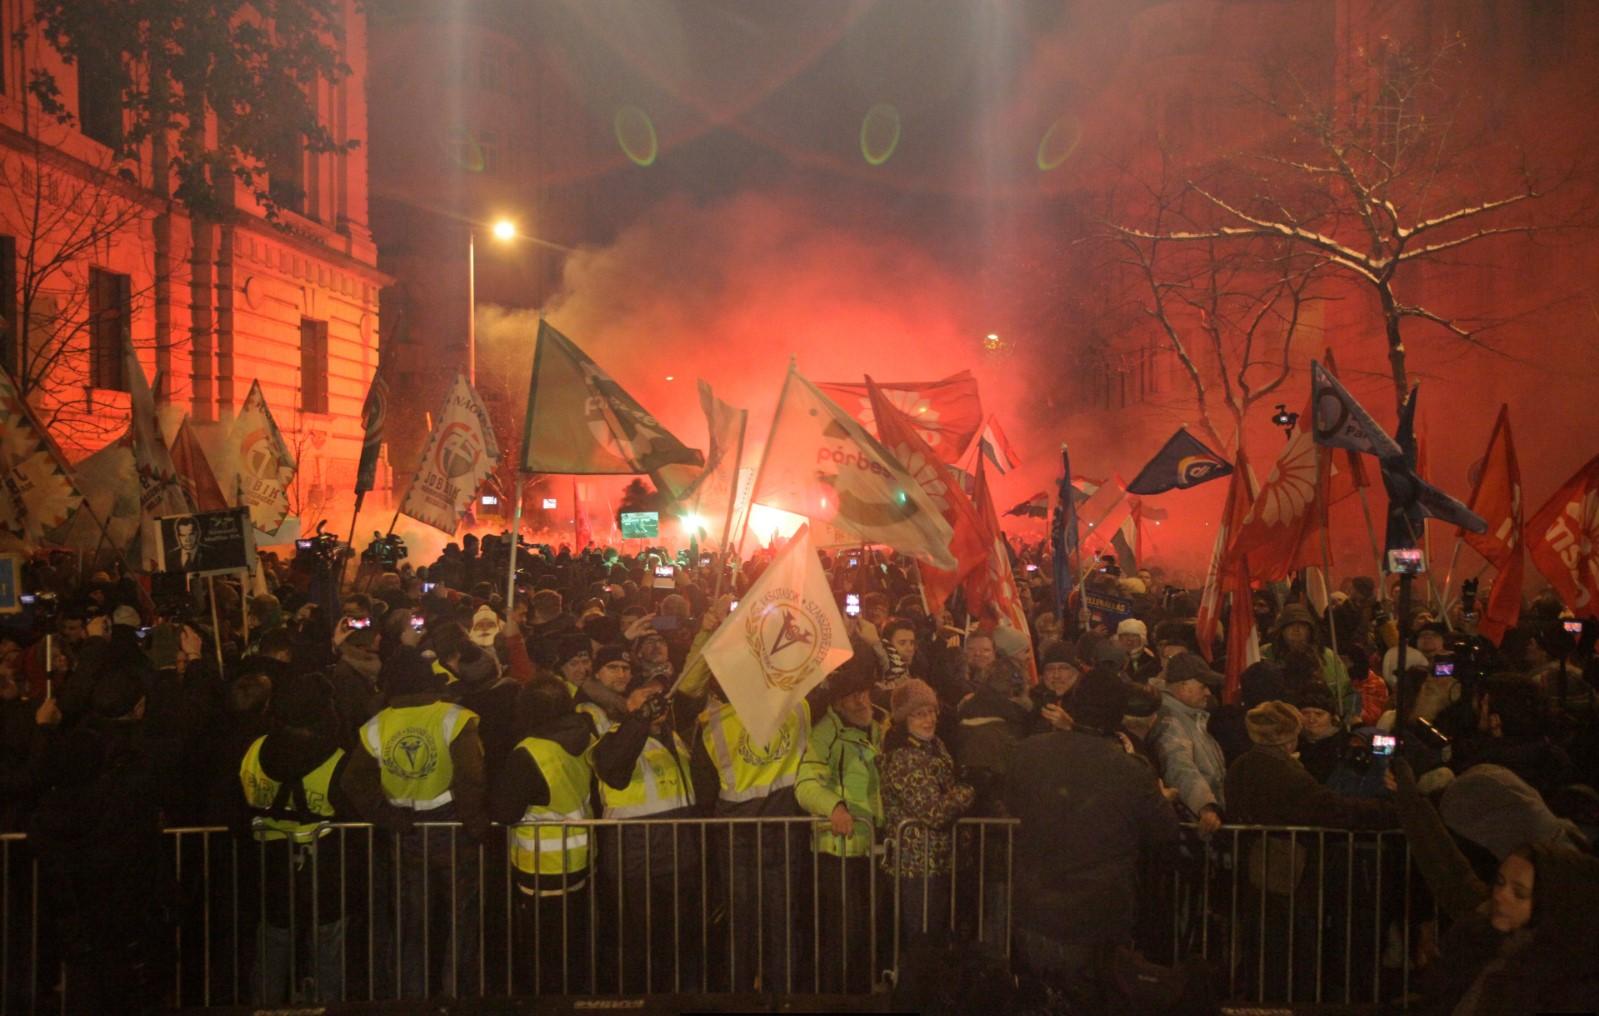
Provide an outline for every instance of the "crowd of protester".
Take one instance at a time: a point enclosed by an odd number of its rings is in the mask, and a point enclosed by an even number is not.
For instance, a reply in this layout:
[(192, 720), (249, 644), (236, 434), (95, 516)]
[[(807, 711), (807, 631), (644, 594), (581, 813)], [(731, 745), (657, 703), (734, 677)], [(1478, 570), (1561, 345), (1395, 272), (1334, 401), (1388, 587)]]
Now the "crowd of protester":
[[(1015, 568), (1029, 632), (954, 603), (929, 617), (912, 565), (862, 549), (823, 555), (841, 604), (850, 593), (853, 658), (795, 708), (765, 745), (754, 745), (699, 652), (770, 558), (767, 551), (718, 577), (712, 557), (538, 547), (523, 551), (509, 612), (501, 541), (468, 536), (427, 567), (367, 568), (339, 587), (310, 562), (263, 557), (267, 591), (197, 580), (192, 595), (101, 572), (83, 579), (46, 554), (29, 565), (30, 605), (0, 628), (0, 822), (27, 837), (44, 879), (47, 955), (59, 955), (69, 1010), (124, 1011), (157, 976), (173, 904), (164, 828), (223, 826), (239, 841), (283, 851), (288, 863), (263, 863), (250, 957), (253, 1000), (338, 999), (346, 987), (350, 909), (334, 878), (307, 879), (303, 860), (333, 823), (368, 823), (381, 832), (373, 894), (399, 908), (376, 942), (378, 995), (471, 992), (480, 961), (462, 929), (498, 919), (480, 896), (487, 856), (514, 878), (513, 940), (541, 962), (513, 962), (516, 992), (643, 992), (714, 982), (727, 990), (798, 990), (867, 991), (885, 959), (869, 954), (870, 928), (898, 927), (907, 950), (939, 932), (998, 950), (1010, 922), (1019, 969), (1060, 989), (1066, 1007), (1117, 948), (1167, 949), (1152, 869), (1253, 826), (1403, 831), (1423, 876), (1417, 933), (1373, 944), (1410, 962), (1420, 1011), (1480, 1014), (1599, 1008), (1599, 975), (1583, 958), (1599, 928), (1599, 868), (1591, 849), (1599, 818), (1599, 632), (1545, 592), (1497, 645), (1476, 635), (1471, 604), (1417, 604), (1400, 648), (1392, 590), (1356, 576), (1320, 610), (1296, 587), (1260, 589), (1252, 603), (1262, 651), (1224, 703), (1223, 644), (1199, 646), (1196, 591), (1166, 586), (1153, 572), (1095, 568), (1059, 617), (1041, 553), (1022, 550)], [(1316, 964), (1316, 896), (1333, 878), (1275, 837), (1239, 847), (1254, 923), (1237, 929), (1248, 955), (1273, 954), (1266, 992), (1286, 996), (1285, 972)], [(582, 819), (700, 819), (774, 819), (713, 834), (672, 822), (581, 826)], [(1012, 853), (995, 834), (974, 848), (959, 818), (1017, 818)], [(1110, 618), (1076, 609), (1085, 591), (1128, 607)], [(1267, 930), (1278, 911), (1300, 931), (1292, 953)], [(1402, 685), (1412, 716), (1394, 728)], [(290, 932), (318, 926), (312, 950)]]

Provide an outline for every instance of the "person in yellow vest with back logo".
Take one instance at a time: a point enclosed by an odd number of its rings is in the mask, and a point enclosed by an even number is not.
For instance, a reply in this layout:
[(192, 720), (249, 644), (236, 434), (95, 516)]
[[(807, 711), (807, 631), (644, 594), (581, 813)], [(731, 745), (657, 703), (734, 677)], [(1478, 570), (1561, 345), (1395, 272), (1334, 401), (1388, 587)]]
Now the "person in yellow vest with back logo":
[[(343, 999), (342, 955), (347, 921), (341, 905), (338, 840), (327, 840), (327, 823), (353, 820), (354, 812), (339, 783), (348, 757), (339, 745), (330, 682), (318, 673), (289, 673), (278, 678), (268, 713), (270, 732), (252, 742), (238, 768), (242, 794), (239, 818), (248, 822), (258, 847), (265, 910), (258, 930), (256, 968), (251, 980), (254, 1001), (259, 1005), (331, 1003)], [(305, 943), (312, 963), (293, 966), (290, 955)], [(291, 984), (291, 970), (297, 970), (308, 987), (302, 994), (300, 984)]]
[[(422, 997), (438, 992), (456, 996), (460, 982), (477, 983), (476, 941), (479, 844), (487, 834), (483, 753), (476, 715), (446, 698), (444, 680), (433, 668), (431, 655), (403, 646), (386, 661), (380, 674), (388, 705), (360, 728), (361, 751), (354, 752), (344, 777), (345, 789), (365, 818), (394, 835), (378, 839), (393, 846), (394, 854), (378, 853), (388, 865), (378, 886), (380, 898), (393, 899), (398, 885), (399, 919), (385, 924), (397, 927), (400, 945), (380, 944), (376, 961), (381, 972), (401, 971), (400, 991), (406, 997)], [(423, 956), (425, 941), (433, 955)]]
[(570, 824), (595, 817), (592, 802), (594, 777), (589, 757), (595, 738), (592, 718), (575, 710), (570, 694), (558, 677), (536, 679), (519, 692), (514, 729), (525, 735), (510, 752), (490, 790), (489, 815), (508, 828), (509, 858), (517, 891), (516, 919), (515, 984), (518, 994), (592, 994), (597, 990), (589, 981), (590, 900), (594, 847), (594, 827)]
[(819, 910), (820, 968), (823, 992), (865, 993), (872, 982), (869, 915), (874, 837), (881, 834), (884, 816), (879, 787), (878, 757), (883, 743), (886, 716), (872, 705), (871, 695), (878, 676), (876, 655), (858, 648), (854, 656), (828, 678), (833, 705), (815, 724), (795, 782), (795, 798), (805, 811), (822, 820), (813, 835)]
[(674, 728), (664, 686), (652, 682), (632, 688), (631, 661), (624, 646), (606, 644), (594, 654), (595, 674), (613, 690), (629, 688), (622, 715), (602, 714), (600, 736), (591, 755), (606, 819), (630, 819), (628, 824), (604, 837), (601, 843), (602, 891), (612, 896), (602, 909), (606, 914), (619, 914), (620, 928), (600, 941), (603, 970), (600, 991), (679, 991), (697, 983), (700, 958), (699, 830), (692, 825), (680, 827), (663, 820), (697, 817), (688, 745)]

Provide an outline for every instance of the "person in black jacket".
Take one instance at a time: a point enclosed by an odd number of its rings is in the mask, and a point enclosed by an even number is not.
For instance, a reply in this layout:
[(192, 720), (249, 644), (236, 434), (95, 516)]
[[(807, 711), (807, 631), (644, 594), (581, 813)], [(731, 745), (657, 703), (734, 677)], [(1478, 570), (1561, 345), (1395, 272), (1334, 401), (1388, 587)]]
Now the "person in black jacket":
[(63, 1011), (70, 1014), (143, 1013), (156, 1011), (166, 966), (163, 950), (173, 942), (164, 911), (177, 889), (160, 875), (169, 869), (160, 822), (162, 774), (142, 743), (145, 688), (139, 671), (117, 668), (100, 672), (88, 697), (89, 714), (82, 723), (54, 738), (47, 750), (48, 789), (44, 792), (29, 832), (40, 857), (40, 894), (52, 902), (46, 914), (55, 924), (64, 959)]
[(1007, 810), (1021, 822), (1015, 841), (1016, 940), (1033, 971), (1055, 979), (1074, 980), (1102, 945), (1130, 943), (1137, 914), (1137, 869), (1141, 852), (1174, 844), (1180, 832), (1175, 812), (1162, 796), (1152, 771), (1126, 751), (1115, 735), (1127, 703), (1127, 688), (1117, 676), (1099, 667), (1084, 676), (1071, 697), (1073, 728), (1034, 735), (1015, 747), (1006, 773), (1004, 797)]
[[(513, 960), (519, 992), (578, 994), (597, 990), (588, 981), (589, 914), (594, 855), (593, 829), (567, 826), (563, 839), (560, 829), (531, 828), (513, 829), (512, 873), (516, 883), (516, 934), (519, 945)], [(587, 754), (595, 739), (593, 720), (575, 710), (570, 696), (558, 679), (541, 679), (521, 689), (516, 705), (515, 731), (524, 736), (498, 768), (498, 776), (490, 784), (488, 807), (490, 819), (509, 827), (521, 822), (571, 821), (552, 807), (551, 778), (568, 787), (582, 782), (581, 814), (592, 816), (593, 773)], [(547, 755), (557, 771), (546, 775), (538, 757), (551, 751), (548, 745), (533, 745), (534, 739), (554, 745), (563, 755)], [(548, 871), (551, 846), (565, 858), (560, 871)], [(579, 772), (587, 778), (572, 779)]]

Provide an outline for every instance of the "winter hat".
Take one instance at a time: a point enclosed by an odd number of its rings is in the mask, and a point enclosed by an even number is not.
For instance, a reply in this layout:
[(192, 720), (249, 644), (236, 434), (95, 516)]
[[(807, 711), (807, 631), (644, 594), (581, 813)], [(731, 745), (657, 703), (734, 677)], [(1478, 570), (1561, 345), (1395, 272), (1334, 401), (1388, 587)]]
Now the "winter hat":
[(854, 655), (832, 673), (828, 680), (836, 698), (871, 689), (876, 682), (877, 672), (875, 657), (870, 651), (856, 651)]
[(999, 625), (991, 632), (991, 637), (999, 654), (1003, 656), (1014, 657), (1028, 650), (1029, 646), (1029, 640), (1027, 636), (1005, 625)]
[(1148, 637), (1147, 627), (1144, 622), (1136, 618), (1126, 618), (1119, 623), (1116, 629), (1116, 635), (1131, 634), (1136, 635), (1147, 643)]
[(1529, 843), (1548, 843), (1584, 849), (1583, 838), (1575, 825), (1554, 815), (1538, 792), (1510, 770), (1498, 765), (1480, 764), (1468, 769), (1447, 786), (1439, 802), (1439, 812), (1445, 823), (1453, 832), (1489, 850), (1501, 861), (1511, 852)]
[(554, 657), (555, 665), (557, 669), (579, 656), (589, 655), (591, 648), (588, 638), (582, 635), (572, 635), (560, 639), (556, 645)]
[(273, 683), (270, 704), (271, 715), (285, 726), (314, 727), (328, 715), (333, 693), (330, 682), (318, 672), (286, 673)]
[(433, 671), (432, 658), (411, 647), (401, 647), (383, 664), (379, 677), (380, 683), (389, 697), (436, 692), (442, 688), (442, 676)]
[(1195, 627), (1191, 622), (1180, 620), (1167, 620), (1158, 623), (1154, 630), (1154, 641), (1155, 645), (1179, 645), (1192, 652), (1198, 652), (1198, 645)]
[(1284, 676), (1281, 668), (1273, 661), (1258, 661), (1245, 669), (1240, 678), (1240, 700), (1246, 704), (1256, 704), (1282, 698), (1285, 693)]
[(1126, 666), (1129, 656), (1125, 649), (1111, 640), (1104, 640), (1094, 647), (1094, 663), (1108, 665), (1115, 669), (1120, 669)]
[(502, 623), (497, 613), (486, 603), (476, 609), (472, 616), (469, 637), (472, 642), (483, 648), (492, 647), (502, 628)]
[(1340, 712), (1331, 692), (1324, 684), (1319, 682), (1300, 686), (1292, 696), (1292, 704), (1300, 710), (1309, 709), (1318, 709), (1330, 714), (1335, 718), (1339, 716)]
[(938, 708), (937, 696), (927, 682), (914, 678), (908, 678), (893, 690), (891, 698), (892, 718), (896, 726), (904, 724), (912, 714), (924, 708)]
[(1263, 703), (1248, 711), (1246, 718), (1247, 733), (1252, 743), (1268, 747), (1279, 746), (1292, 746), (1297, 742), (1302, 725), (1302, 719), (1297, 709), (1289, 703), (1275, 700)]
[(1196, 680), (1212, 688), (1221, 688), (1224, 683), (1224, 678), (1209, 667), (1201, 656), (1191, 653), (1179, 653), (1167, 662), (1165, 679), (1168, 687), (1188, 680)]
[(626, 646), (619, 644), (608, 644), (600, 647), (593, 655), (592, 667), (596, 672), (607, 664), (615, 662), (625, 662), (631, 664), (631, 660)]
[(112, 625), (134, 628), (142, 627), (143, 623), (142, 619), (136, 609), (127, 605), (122, 605), (115, 608), (110, 616)]
[(1040, 668), (1055, 664), (1066, 664), (1071, 666), (1075, 669), (1081, 669), (1074, 647), (1063, 641), (1055, 640), (1046, 644), (1041, 655)]
[(1293, 624), (1306, 624), (1314, 634), (1316, 627), (1315, 622), (1309, 610), (1301, 604), (1291, 603), (1283, 607), (1277, 619), (1275, 627), (1275, 634), (1280, 634), (1289, 626)]
[(582, 623), (581, 628), (582, 633), (595, 643), (605, 644), (620, 642), (622, 634), (619, 618), (608, 615), (600, 614), (589, 617)]
[(1161, 703), (1161, 695), (1155, 690), (1143, 685), (1129, 683), (1127, 690), (1127, 703), (1124, 709), (1124, 716), (1142, 718), (1155, 715), (1159, 710)]
[(1102, 669), (1095, 669), (1086, 674), (1072, 692), (1068, 708), (1075, 724), (1103, 733), (1110, 733), (1117, 729), (1128, 705), (1128, 683), (1115, 674)]

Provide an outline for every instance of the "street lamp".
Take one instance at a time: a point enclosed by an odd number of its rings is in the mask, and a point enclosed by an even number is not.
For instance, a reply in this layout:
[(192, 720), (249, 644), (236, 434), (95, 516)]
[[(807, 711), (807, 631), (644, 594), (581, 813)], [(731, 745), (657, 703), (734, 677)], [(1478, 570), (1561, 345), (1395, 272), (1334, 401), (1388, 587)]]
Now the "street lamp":
[[(468, 304), (467, 369), (469, 383), (475, 384), (475, 240), (477, 224), (469, 225), (468, 236)], [(497, 242), (506, 243), (518, 238), (518, 230), (514, 220), (501, 216), (490, 225), (490, 234)]]

